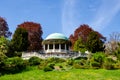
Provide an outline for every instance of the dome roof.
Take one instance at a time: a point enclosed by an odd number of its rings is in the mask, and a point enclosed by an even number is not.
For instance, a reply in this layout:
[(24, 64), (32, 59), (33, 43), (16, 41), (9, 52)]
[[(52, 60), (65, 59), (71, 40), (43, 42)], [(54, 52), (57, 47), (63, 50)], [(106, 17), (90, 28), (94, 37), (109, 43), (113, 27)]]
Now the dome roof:
[(68, 40), (68, 38), (64, 35), (60, 33), (53, 33), (49, 35), (48, 35), (45, 40), (54, 39), (61, 39)]

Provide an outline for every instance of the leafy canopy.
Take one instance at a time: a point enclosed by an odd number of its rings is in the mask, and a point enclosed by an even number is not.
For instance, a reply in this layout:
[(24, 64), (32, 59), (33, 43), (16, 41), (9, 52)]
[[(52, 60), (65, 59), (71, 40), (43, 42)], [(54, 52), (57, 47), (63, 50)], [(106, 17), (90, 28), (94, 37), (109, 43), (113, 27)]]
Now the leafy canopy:
[(3, 36), (1, 37), (0, 38), (0, 53), (3, 53), (4, 54), (8, 52), (8, 46), (9, 40), (7, 39)]
[(41, 26), (39, 23), (31, 22), (25, 22), (23, 23), (19, 25), (18, 24), (18, 28), (23, 28), (27, 30), (28, 32), (28, 39), (29, 43), (28, 50), (31, 51), (37, 51), (42, 49), (42, 34), (43, 34)]
[(91, 31), (93, 32), (90, 32), (89, 36), (88, 36), (86, 44), (86, 48), (87, 50), (92, 52), (93, 53), (101, 51), (103, 51), (104, 47), (103, 46), (103, 42), (100, 38), (95, 31)]
[(1, 17), (0, 18), (0, 36), (2, 36), (7, 37), (7, 38), (11, 36), (12, 33), (9, 31), (9, 28), (7, 23), (5, 19)]
[(73, 49), (75, 51), (79, 51), (83, 53), (86, 51), (85, 45), (83, 43), (82, 38), (79, 38), (75, 43)]

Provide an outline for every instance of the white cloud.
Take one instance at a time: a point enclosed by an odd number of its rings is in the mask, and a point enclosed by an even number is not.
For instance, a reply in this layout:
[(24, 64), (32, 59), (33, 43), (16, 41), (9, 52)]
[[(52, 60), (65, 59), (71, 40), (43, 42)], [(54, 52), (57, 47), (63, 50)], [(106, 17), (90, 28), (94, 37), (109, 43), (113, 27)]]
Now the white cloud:
[[(62, 31), (65, 35), (69, 36), (70, 34), (74, 32), (74, 30), (81, 24), (85, 24), (83, 23), (90, 25), (94, 30), (101, 31), (106, 27), (109, 25), (109, 24), (120, 10), (120, 0), (104, 0), (89, 2), (84, 1), (80, 0), (64, 0), (64, 2), (62, 10)], [(88, 7), (88, 8), (86, 7), (87, 5)], [(88, 17), (85, 16), (88, 15)], [(91, 11), (92, 9), (92, 13)], [(86, 6), (83, 6), (84, 5)], [(84, 10), (85, 9), (87, 10)]]
[(76, 0), (64, 0), (64, 3), (62, 11), (62, 32), (67, 36), (69, 36), (72, 31), (73, 33), (75, 25), (74, 24), (75, 20), (74, 16), (76, 16), (74, 14), (75, 10), (74, 6), (75, 7)]
[(93, 29), (100, 31), (101, 31), (106, 27), (108, 26), (106, 25), (110, 25), (109, 24), (116, 15), (120, 10), (120, 0), (103, 0), (103, 1), (99, 9), (98, 10), (98, 11), (95, 16), (95, 17), (90, 25), (94, 28)]

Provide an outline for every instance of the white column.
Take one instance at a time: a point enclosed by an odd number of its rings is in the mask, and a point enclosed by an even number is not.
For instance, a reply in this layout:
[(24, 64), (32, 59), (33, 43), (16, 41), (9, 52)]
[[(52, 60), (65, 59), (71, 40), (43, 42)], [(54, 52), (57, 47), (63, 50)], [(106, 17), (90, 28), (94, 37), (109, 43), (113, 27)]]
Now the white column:
[(48, 51), (49, 49), (49, 43), (47, 49)]
[(47, 47), (46, 52), (49, 52), (49, 44), (47, 44)]
[(45, 50), (45, 43), (43, 46), (44, 52)]
[(66, 49), (66, 43), (65, 45), (65, 51)]
[(53, 44), (53, 52), (55, 52), (55, 44)]
[(61, 44), (59, 44), (59, 52), (61, 52)]
[(66, 48), (66, 43), (65, 46), (65, 53), (67, 51)]

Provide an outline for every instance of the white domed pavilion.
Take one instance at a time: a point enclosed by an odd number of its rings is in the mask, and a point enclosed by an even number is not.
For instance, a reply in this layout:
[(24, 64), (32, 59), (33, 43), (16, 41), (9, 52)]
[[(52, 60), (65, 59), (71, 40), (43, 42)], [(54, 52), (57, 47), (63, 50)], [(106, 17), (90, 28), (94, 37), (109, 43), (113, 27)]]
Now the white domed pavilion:
[(45, 40), (44, 39), (42, 43), (43, 47), (44, 50), (43, 51), (35, 52), (28, 52), (22, 53), (22, 58), (24, 59), (28, 59), (33, 56), (36, 56), (44, 59), (52, 57), (65, 58), (63, 59), (70, 58), (74, 58), (72, 59), (79, 57), (87, 57), (87, 55), (85, 54), (77, 53), (79, 52), (70, 51), (70, 46), (71, 44), (68, 38), (64, 35), (60, 33), (55, 33), (48, 35)]
[(49, 35), (48, 35), (44, 41), (42, 42), (44, 51), (46, 53), (68, 53), (68, 52), (70, 48), (70, 42), (68, 38), (64, 35), (60, 33), (54, 33)]

